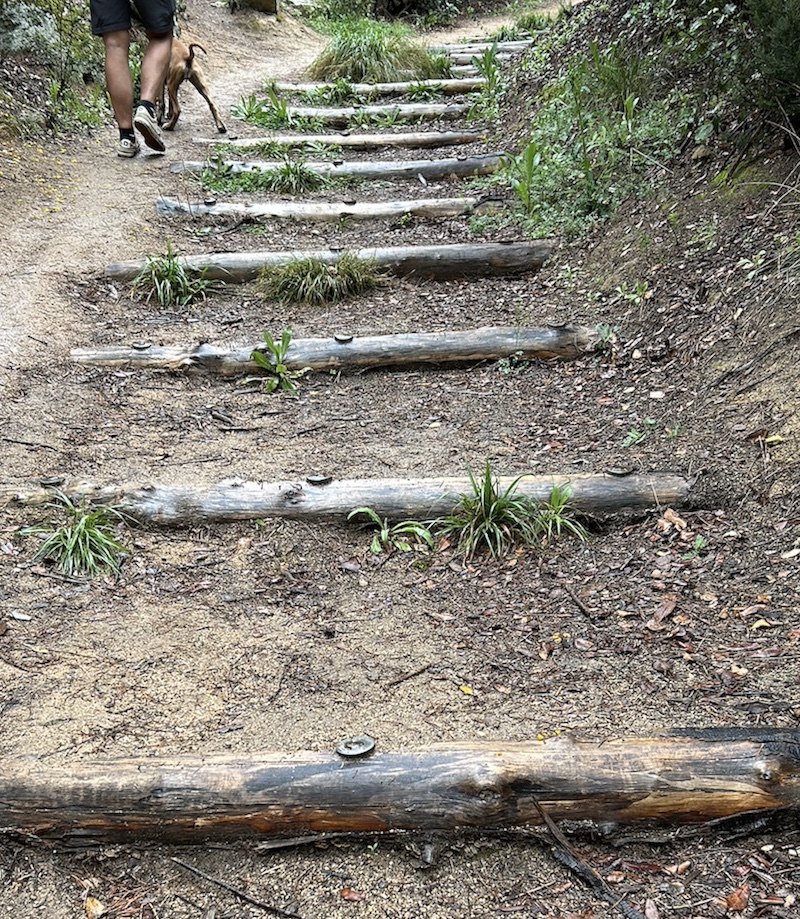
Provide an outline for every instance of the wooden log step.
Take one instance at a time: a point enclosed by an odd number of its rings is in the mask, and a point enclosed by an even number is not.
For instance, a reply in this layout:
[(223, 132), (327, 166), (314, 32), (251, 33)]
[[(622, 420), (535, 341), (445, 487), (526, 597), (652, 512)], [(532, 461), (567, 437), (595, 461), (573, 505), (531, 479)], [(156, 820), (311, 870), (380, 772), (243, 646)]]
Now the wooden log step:
[(30, 757), (0, 760), (0, 819), (5, 829), (77, 845), (114, 841), (203, 842), (213, 839), (248, 838), (318, 832), (452, 831), (460, 828), (495, 829), (542, 825), (545, 813), (551, 821), (584, 821), (605, 827), (705, 823), (739, 815), (762, 814), (800, 804), (800, 732), (792, 729), (735, 728), (714, 730), (684, 729), (653, 737), (592, 741), (561, 735), (541, 741), (441, 743), (402, 752), (380, 751), (349, 759), (335, 752), (278, 752), (148, 757), (87, 761), (73, 757), (61, 763)]
[(318, 120), (324, 124), (345, 125), (357, 117), (377, 118), (390, 117), (405, 121), (412, 120), (449, 120), (463, 117), (469, 110), (470, 104), (452, 102), (448, 103), (415, 103), (384, 105), (370, 105), (339, 107), (321, 107), (287, 106), (287, 116), (291, 118), (306, 118)]
[(488, 40), (478, 40), (460, 43), (429, 46), (430, 51), (450, 54), (455, 53), (465, 53), (478, 54), (496, 45), (499, 53), (513, 53), (526, 50), (536, 42), (536, 38), (493, 42)]
[[(457, 51), (449, 53), (449, 57), (453, 65), (472, 65), (474, 57), (479, 56), (484, 52)], [(511, 52), (499, 51), (496, 56), (497, 63), (506, 64), (524, 52), (524, 48), (517, 51)]]
[[(514, 354), (523, 359), (571, 359), (594, 349), (600, 337), (597, 329), (584, 326), (563, 325), (543, 328), (489, 327), (466, 331), (401, 334), (375, 336), (296, 339), (291, 341), (284, 364), (291, 370), (307, 368), (314, 370), (345, 369), (407, 365), (428, 362), (440, 363), (498, 359)], [(71, 356), (76, 362), (89, 365), (164, 370), (190, 369), (229, 376), (260, 372), (251, 356), (254, 350), (263, 350), (263, 341), (233, 349), (211, 344), (161, 346), (144, 344), (111, 346), (94, 349), (72, 349)]]
[[(305, 167), (318, 175), (333, 179), (345, 178), (370, 179), (416, 179), (421, 176), (427, 179), (439, 179), (449, 177), (467, 177), (491, 174), (499, 170), (508, 159), (504, 153), (491, 153), (467, 157), (456, 157), (434, 160), (427, 159), (403, 161), (335, 161), (304, 162)], [(215, 162), (183, 160), (173, 163), (170, 168), (172, 172), (187, 172), (199, 174), (206, 170), (221, 169), (232, 175), (263, 172), (275, 172), (286, 164), (280, 161), (248, 161), (224, 160), (220, 163)]]
[[(321, 480), (311, 476), (290, 481), (274, 482), (232, 480), (210, 485), (167, 485), (130, 483), (102, 486), (85, 482), (63, 482), (58, 488), (74, 501), (110, 505), (142, 523), (159, 526), (190, 526), (273, 517), (343, 521), (354, 508), (369, 506), (382, 516), (394, 520), (431, 520), (452, 512), (463, 494), (473, 493), (469, 477), (447, 477), (423, 479)], [(571, 488), (570, 506), (584, 515), (599, 517), (625, 512), (640, 512), (663, 506), (681, 506), (689, 496), (690, 484), (686, 478), (668, 472), (620, 477), (608, 474), (526, 475), (522, 477), (496, 476), (497, 487), (503, 492), (517, 480), (517, 492), (541, 503), (548, 501), (555, 486)], [(24, 505), (46, 503), (54, 498), (51, 489), (26, 490), (0, 488), (8, 503)]]
[(368, 149), (386, 147), (428, 148), (478, 143), (486, 140), (486, 135), (479, 131), (451, 131), (447, 132), (425, 131), (413, 132), (359, 134), (343, 133), (317, 134), (292, 133), (282, 134), (271, 134), (255, 138), (233, 138), (229, 136), (222, 141), (219, 137), (209, 138), (194, 138), (193, 143), (208, 145), (224, 145), (239, 149), (245, 149), (266, 144), (276, 144), (286, 148), (299, 147), (311, 147), (316, 144), (355, 149)]
[(478, 74), (478, 69), (474, 65), (468, 64), (462, 65), (455, 65), (451, 67), (451, 72), (454, 76), (458, 76), (460, 78), (467, 78), (479, 75)]
[(408, 216), (423, 219), (445, 218), (476, 213), (503, 206), (503, 198), (483, 197), (436, 198), (382, 202), (362, 202), (348, 201), (336, 202), (280, 201), (239, 204), (235, 203), (192, 203), (164, 197), (157, 199), (157, 213), (168, 216), (187, 215), (193, 216), (234, 217), (246, 220), (257, 220), (266, 218), (287, 219), (301, 221), (334, 221), (346, 218), (358, 220), (390, 219)]
[[(348, 85), (352, 92), (361, 96), (377, 96), (404, 95), (419, 88), (426, 88), (444, 94), (450, 95), (471, 93), (481, 89), (487, 83), (484, 77), (462, 79), (433, 79), (399, 82), (353, 83)], [(279, 92), (288, 94), (297, 93), (313, 93), (335, 88), (335, 84), (320, 82), (293, 83), (287, 82), (276, 82), (273, 87)]]
[[(538, 269), (554, 250), (555, 240), (547, 239), (532, 241), (381, 248), (353, 250), (354, 256), (374, 262), (378, 268), (400, 277), (433, 280), (441, 280), (498, 276), (519, 276)], [(283, 266), (297, 259), (313, 258), (332, 265), (336, 264), (343, 252), (330, 250), (294, 250), (279, 252), (259, 251), (255, 252), (211, 253), (177, 258), (186, 270), (204, 274), (205, 278), (233, 283), (254, 280), (265, 267)], [(111, 264), (105, 268), (105, 276), (121, 280), (133, 280), (146, 266), (145, 259)]]

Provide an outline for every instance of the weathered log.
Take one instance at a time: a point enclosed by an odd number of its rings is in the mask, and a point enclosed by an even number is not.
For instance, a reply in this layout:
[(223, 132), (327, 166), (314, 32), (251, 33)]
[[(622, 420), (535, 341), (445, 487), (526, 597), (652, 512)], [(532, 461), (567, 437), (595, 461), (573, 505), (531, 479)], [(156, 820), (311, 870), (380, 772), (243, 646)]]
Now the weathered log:
[[(63, 481), (58, 488), (73, 500), (112, 505), (139, 522), (162, 526), (192, 526), (208, 522), (224, 522), (279, 517), (319, 520), (344, 520), (353, 508), (367, 506), (386, 518), (430, 520), (452, 512), (462, 495), (473, 493), (468, 477), (448, 477), (424, 479), (322, 480), (312, 477), (292, 481), (270, 482), (233, 480), (207, 486), (185, 485), (127, 484), (103, 486), (90, 483)], [(602, 474), (549, 475), (497, 476), (497, 487), (504, 491), (516, 480), (517, 492), (539, 502), (548, 501), (555, 486), (570, 486), (572, 508), (585, 515), (599, 517), (615, 513), (646, 510), (658, 506), (679, 506), (687, 500), (691, 483), (681, 475), (663, 474), (618, 476)], [(43, 488), (26, 490), (1, 488), (9, 504), (40, 504), (52, 499), (52, 491)]]
[[(502, 152), (465, 157), (454, 157), (436, 160), (384, 161), (339, 161), (305, 162), (304, 167), (318, 175), (331, 179), (347, 178), (368, 179), (416, 179), (421, 176), (427, 179), (437, 179), (449, 177), (466, 177), (492, 174), (502, 167), (508, 158)], [(280, 161), (248, 161), (224, 160), (220, 162), (196, 161), (185, 160), (173, 163), (170, 168), (174, 172), (189, 172), (195, 174), (219, 168), (232, 175), (275, 172), (286, 164)]]
[(236, 138), (227, 137), (224, 141), (217, 138), (194, 138), (192, 142), (207, 145), (217, 145), (224, 144), (233, 148), (242, 149), (269, 144), (275, 144), (287, 147), (306, 147), (319, 144), (357, 149), (368, 149), (384, 147), (428, 148), (467, 144), (480, 142), (486, 139), (484, 133), (473, 131), (452, 131), (446, 132), (411, 132), (359, 134), (343, 133), (319, 134), (303, 134), (305, 133), (267, 135), (255, 138)]
[[(476, 56), (480, 57), (483, 52), (467, 51), (455, 51), (449, 53), (449, 57), (453, 65), (471, 65)], [(501, 64), (505, 64), (522, 54), (524, 49), (517, 51), (498, 51), (496, 57), (496, 61)]]
[(79, 845), (107, 841), (201, 842), (214, 838), (250, 838), (307, 832), (369, 832), (509, 828), (542, 824), (542, 810), (552, 820), (588, 821), (608, 829), (618, 825), (695, 824), (732, 816), (793, 808), (800, 802), (800, 732), (793, 729), (679, 730), (661, 737), (590, 742), (563, 735), (539, 742), (438, 744), (404, 752), (381, 752), (349, 760), (334, 753), (310, 752), (137, 758), (90, 762), (72, 759), (60, 765), (30, 757), (0, 761), (0, 823), (4, 828)]
[[(353, 254), (362, 259), (373, 261), (377, 267), (399, 277), (434, 280), (496, 276), (518, 276), (538, 269), (551, 254), (555, 245), (554, 239), (520, 242), (381, 248), (354, 250)], [(255, 279), (264, 268), (286, 265), (297, 259), (313, 258), (332, 265), (338, 262), (343, 252), (327, 250), (295, 250), (282, 252), (212, 253), (181, 257), (176, 260), (188, 271), (204, 272), (207, 278), (236, 283)], [(121, 280), (133, 280), (147, 264), (142, 260), (113, 263), (105, 268), (105, 276)]]
[[(569, 359), (593, 349), (599, 339), (598, 330), (587, 327), (565, 325), (545, 328), (490, 327), (467, 331), (376, 336), (294, 339), (289, 346), (284, 362), (289, 370), (308, 368), (314, 370), (346, 369), (415, 364), (425, 362), (441, 363), (496, 359), (514, 354), (523, 359)], [(205, 343), (194, 346), (113, 346), (96, 349), (72, 349), (72, 359), (83, 364), (161, 370), (193, 369), (228, 376), (261, 372), (251, 358), (252, 351), (263, 349), (262, 342), (233, 350)]]
[(450, 54), (455, 53), (469, 53), (474, 55), (495, 47), (499, 53), (516, 53), (526, 50), (534, 44), (535, 38), (495, 42), (478, 40), (470, 42), (429, 46), (430, 51)]
[(504, 205), (503, 199), (490, 197), (478, 198), (473, 197), (420, 199), (385, 202), (354, 202), (282, 201), (247, 203), (192, 203), (161, 197), (157, 201), (157, 212), (162, 215), (221, 216), (255, 220), (263, 218), (273, 218), (306, 221), (333, 221), (345, 218), (360, 220), (389, 219), (407, 216), (424, 219), (452, 217), (476, 213)]
[(413, 103), (382, 105), (368, 105), (336, 107), (287, 106), (286, 114), (289, 119), (302, 118), (315, 119), (323, 124), (344, 125), (357, 118), (379, 118), (388, 117), (403, 121), (414, 120), (454, 119), (463, 117), (471, 107), (466, 103)]
[[(396, 82), (354, 83), (348, 85), (352, 92), (361, 96), (379, 96), (404, 95), (419, 88), (425, 88), (447, 95), (470, 93), (481, 89), (486, 83), (486, 79), (481, 77), (466, 79), (430, 79), (415, 81)], [(273, 87), (280, 93), (310, 93), (321, 92), (330, 88), (335, 88), (335, 84), (320, 82), (290, 83), (285, 82), (276, 82)]]

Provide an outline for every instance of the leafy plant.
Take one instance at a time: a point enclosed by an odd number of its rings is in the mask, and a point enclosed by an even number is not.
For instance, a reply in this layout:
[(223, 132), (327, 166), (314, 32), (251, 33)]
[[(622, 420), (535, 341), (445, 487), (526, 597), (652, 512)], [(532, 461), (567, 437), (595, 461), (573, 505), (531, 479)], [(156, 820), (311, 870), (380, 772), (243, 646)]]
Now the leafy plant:
[(517, 487), (522, 476), (516, 478), (504, 491), (500, 491), (487, 460), (481, 479), (476, 478), (470, 470), (469, 475), (472, 492), (461, 495), (453, 512), (435, 523), (444, 535), (453, 534), (457, 539), (457, 550), (470, 559), (481, 549), (487, 549), (494, 558), (500, 558), (507, 554), (514, 545), (539, 546), (536, 503), (528, 497), (517, 493)]
[(67, 521), (61, 524), (50, 523), (25, 528), (21, 531), (23, 535), (47, 535), (33, 558), (52, 560), (59, 570), (70, 576), (83, 575), (95, 576), (104, 570), (118, 571), (120, 564), (120, 555), (128, 550), (113, 536), (113, 526), (127, 518), (118, 508), (103, 506), (90, 509), (86, 497), (77, 505), (62, 491), (55, 491), (57, 501), (48, 503), (48, 507), (56, 508), (66, 513)]
[(689, 550), (680, 557), (685, 561), (690, 561), (705, 554), (708, 547), (708, 539), (701, 535), (697, 535), (694, 540)]
[(618, 299), (640, 305), (646, 300), (652, 298), (652, 293), (647, 282), (642, 280), (637, 279), (634, 283), (633, 290), (628, 287), (627, 282), (623, 282), (617, 286), (615, 290)]
[(329, 264), (317, 258), (297, 258), (282, 266), (268, 266), (261, 272), (260, 285), (267, 295), (284, 303), (299, 303), (318, 304), (339, 302), (349, 296), (373, 289), (382, 282), (383, 277), (378, 271), (373, 261), (361, 258), (353, 253), (344, 252), (336, 264)]
[(156, 256), (147, 256), (146, 265), (133, 281), (132, 290), (135, 297), (145, 295), (145, 303), (154, 298), (160, 305), (168, 307), (175, 306), (182, 308), (188, 305), (198, 298), (205, 299), (207, 291), (217, 283), (205, 278), (205, 269), (199, 273), (187, 269), (168, 243), (166, 254)]
[(310, 369), (289, 370), (286, 361), (288, 351), (292, 338), (292, 328), (285, 328), (282, 332), (280, 338), (277, 342), (267, 330), (263, 332), (265, 344), (265, 349), (256, 349), (251, 353), (250, 358), (259, 368), (268, 374), (268, 378), (265, 383), (265, 390), (270, 393), (279, 390), (285, 392), (295, 393), (297, 389), (296, 380), (302, 378)]
[(544, 544), (550, 544), (568, 533), (576, 537), (582, 542), (588, 541), (589, 536), (588, 532), (581, 522), (575, 518), (574, 512), (570, 504), (572, 490), (569, 484), (554, 486), (547, 502), (540, 504), (536, 513), (536, 526), (540, 541)]
[(622, 443), (622, 448), (628, 448), (643, 443), (649, 435), (650, 431), (655, 423), (653, 419), (644, 419), (644, 429), (640, 430), (636, 428), (631, 428), (626, 434)]
[(522, 204), (525, 214), (531, 216), (539, 206), (536, 195), (536, 183), (537, 173), (541, 166), (541, 153), (535, 141), (531, 141), (527, 145), (520, 156), (514, 157), (510, 164), (507, 168), (511, 185)]
[(279, 166), (235, 172), (226, 164), (216, 164), (203, 170), (201, 180), (204, 188), (227, 193), (242, 192), (273, 191), (285, 194), (296, 194), (307, 191), (316, 191), (327, 186), (329, 182), (328, 177), (314, 169), (302, 160), (296, 160), (284, 155), (284, 160)]
[(498, 56), (496, 41), (480, 54), (472, 57), (472, 62), (485, 82), (477, 98), (470, 108), (468, 115), (469, 119), (481, 118), (488, 121), (496, 121), (499, 116), (501, 100), (508, 88)]
[(311, 65), (308, 72), (312, 79), (329, 80), (341, 79), (352, 82), (387, 82), (442, 77), (441, 60), (415, 41), (411, 30), (399, 24), (390, 24), (366, 18), (351, 18), (342, 21), (337, 27), (337, 32), (327, 46)]
[(301, 98), (310, 104), (328, 106), (342, 105), (346, 103), (355, 104), (362, 104), (366, 101), (363, 96), (356, 92), (351, 82), (342, 78), (338, 78), (332, 82), (301, 94)]
[(407, 520), (394, 524), (390, 524), (387, 518), (381, 518), (374, 509), (367, 507), (359, 507), (349, 512), (347, 520), (359, 515), (367, 517), (369, 521), (377, 526), (377, 531), (373, 536), (370, 546), (370, 551), (374, 554), (379, 554), (384, 551), (391, 551), (411, 552), (413, 547), (412, 543), (405, 537), (411, 537), (419, 544), (424, 544), (431, 550), (434, 546), (433, 536), (429, 527), (419, 521)]

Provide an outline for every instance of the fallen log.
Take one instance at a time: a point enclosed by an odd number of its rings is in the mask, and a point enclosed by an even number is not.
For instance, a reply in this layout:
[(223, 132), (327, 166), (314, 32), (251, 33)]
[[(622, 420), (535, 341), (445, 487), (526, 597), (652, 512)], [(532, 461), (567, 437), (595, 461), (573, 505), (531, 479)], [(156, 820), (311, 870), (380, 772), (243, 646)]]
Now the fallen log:
[(505, 52), (512, 53), (525, 51), (535, 43), (535, 38), (494, 42), (478, 40), (469, 42), (429, 46), (430, 51), (450, 54), (455, 53), (463, 53), (478, 54), (491, 48), (496, 48), (499, 53)]
[(438, 744), (404, 752), (378, 752), (351, 760), (335, 753), (310, 752), (135, 758), (82, 762), (73, 758), (60, 765), (30, 757), (0, 761), (0, 821), (2, 828), (78, 845), (109, 841), (199, 842), (224, 838), (251, 838), (308, 832), (450, 831), (462, 828), (497, 829), (541, 825), (545, 813), (550, 821), (588, 821), (608, 831), (619, 825), (696, 824), (728, 817), (797, 807), (800, 800), (800, 733), (792, 729), (677, 730), (659, 737), (594, 742), (562, 735), (539, 742)]
[[(453, 65), (471, 65), (475, 57), (480, 57), (483, 52), (467, 51), (453, 51), (448, 55)], [(516, 51), (498, 51), (496, 55), (496, 61), (501, 64), (506, 64), (523, 53), (525, 49), (521, 49)]]
[[(514, 354), (523, 359), (570, 359), (593, 349), (599, 339), (598, 330), (587, 327), (565, 325), (535, 329), (490, 327), (469, 331), (353, 337), (343, 337), (291, 340), (284, 362), (289, 370), (308, 368), (312, 370), (348, 369), (415, 364), (426, 362), (440, 363), (498, 359)], [(111, 367), (166, 370), (191, 369), (228, 376), (263, 372), (251, 358), (253, 351), (263, 349), (263, 341), (233, 350), (207, 343), (194, 346), (155, 346), (143, 343), (132, 346), (113, 346), (94, 349), (73, 349), (70, 356), (78, 363)]]
[[(427, 179), (439, 179), (449, 177), (467, 177), (492, 174), (502, 167), (508, 158), (502, 152), (465, 157), (454, 157), (437, 160), (413, 160), (401, 162), (389, 161), (339, 161), (305, 162), (304, 167), (318, 175), (331, 179), (347, 178), (368, 179), (416, 179), (421, 176)], [(170, 168), (172, 172), (185, 172), (200, 174), (207, 170), (211, 172), (219, 170), (231, 175), (275, 172), (286, 164), (282, 161), (249, 161), (224, 160), (217, 162), (183, 160), (173, 163)]]
[(334, 107), (287, 106), (286, 115), (289, 120), (300, 118), (315, 119), (323, 124), (344, 125), (357, 118), (377, 119), (390, 118), (404, 121), (415, 120), (454, 119), (463, 117), (471, 107), (466, 103), (413, 103), (382, 105), (369, 105)]
[[(377, 267), (399, 277), (434, 280), (499, 276), (519, 276), (538, 269), (551, 254), (555, 245), (555, 240), (539, 241), (361, 249), (352, 253), (359, 258), (373, 261)], [(343, 251), (321, 250), (295, 250), (280, 252), (212, 253), (181, 257), (176, 260), (187, 270), (204, 274), (205, 278), (237, 283), (255, 279), (265, 267), (283, 266), (299, 259), (313, 258), (334, 266), (342, 256)], [(105, 268), (105, 276), (121, 280), (132, 280), (147, 266), (144, 260), (112, 263)]]
[[(192, 526), (209, 522), (226, 522), (277, 517), (343, 521), (354, 508), (368, 506), (387, 519), (431, 520), (452, 512), (463, 494), (473, 493), (469, 477), (448, 477), (424, 479), (335, 479), (311, 477), (291, 481), (271, 482), (231, 480), (207, 486), (189, 485), (126, 484), (102, 486), (85, 482), (62, 481), (57, 488), (74, 501), (115, 506), (120, 512), (143, 523), (161, 526)], [(663, 474), (618, 476), (608, 474), (524, 475), (517, 480), (516, 492), (540, 503), (548, 501), (555, 486), (571, 488), (570, 506), (583, 515), (599, 517), (622, 512), (643, 511), (659, 506), (679, 506), (687, 500), (691, 483), (681, 475)], [(53, 492), (47, 488), (25, 490), (2, 488), (0, 492), (9, 504), (34, 505), (53, 500)], [(509, 488), (517, 477), (496, 476), (499, 491)]]
[(358, 134), (342, 133), (320, 134), (302, 134), (304, 133), (267, 135), (255, 138), (232, 138), (228, 136), (224, 141), (217, 138), (194, 138), (192, 142), (207, 145), (218, 145), (222, 144), (239, 149), (274, 144), (286, 147), (307, 147), (317, 145), (326, 145), (359, 149), (367, 149), (385, 147), (430, 148), (483, 142), (486, 138), (484, 133), (473, 131), (457, 131), (443, 132), (432, 131), (428, 132), (411, 132)]
[[(355, 94), (366, 97), (378, 96), (404, 95), (419, 89), (426, 89), (449, 95), (470, 93), (481, 89), (486, 83), (486, 79), (482, 77), (467, 79), (430, 79), (415, 81), (395, 82), (355, 83), (349, 84), (349, 89)], [(316, 93), (336, 88), (336, 84), (321, 82), (292, 83), (286, 82), (276, 82), (273, 87), (280, 93)]]
[(436, 198), (383, 202), (349, 202), (279, 201), (240, 204), (236, 203), (191, 203), (163, 197), (159, 197), (156, 207), (159, 214), (170, 216), (179, 215), (225, 217), (235, 217), (246, 220), (257, 220), (263, 218), (287, 219), (305, 221), (332, 221), (348, 218), (358, 220), (389, 219), (407, 216), (424, 219), (443, 218), (467, 215), (502, 206), (504, 202), (501, 198), (484, 197)]

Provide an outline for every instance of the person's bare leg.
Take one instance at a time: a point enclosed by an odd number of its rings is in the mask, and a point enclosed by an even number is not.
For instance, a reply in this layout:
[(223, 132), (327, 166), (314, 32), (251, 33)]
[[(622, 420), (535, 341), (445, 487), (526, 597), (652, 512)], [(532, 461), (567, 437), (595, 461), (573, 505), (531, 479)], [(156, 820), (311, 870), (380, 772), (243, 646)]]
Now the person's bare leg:
[(141, 69), (141, 86), (140, 99), (153, 103), (160, 98), (163, 84), (167, 76), (171, 54), (172, 40), (172, 32), (157, 34), (147, 32), (148, 42), (143, 58)]
[(130, 35), (128, 30), (121, 30), (103, 34), (105, 49), (105, 74), (107, 87), (116, 121), (120, 129), (132, 130), (133, 120), (133, 87), (129, 64), (129, 53)]

